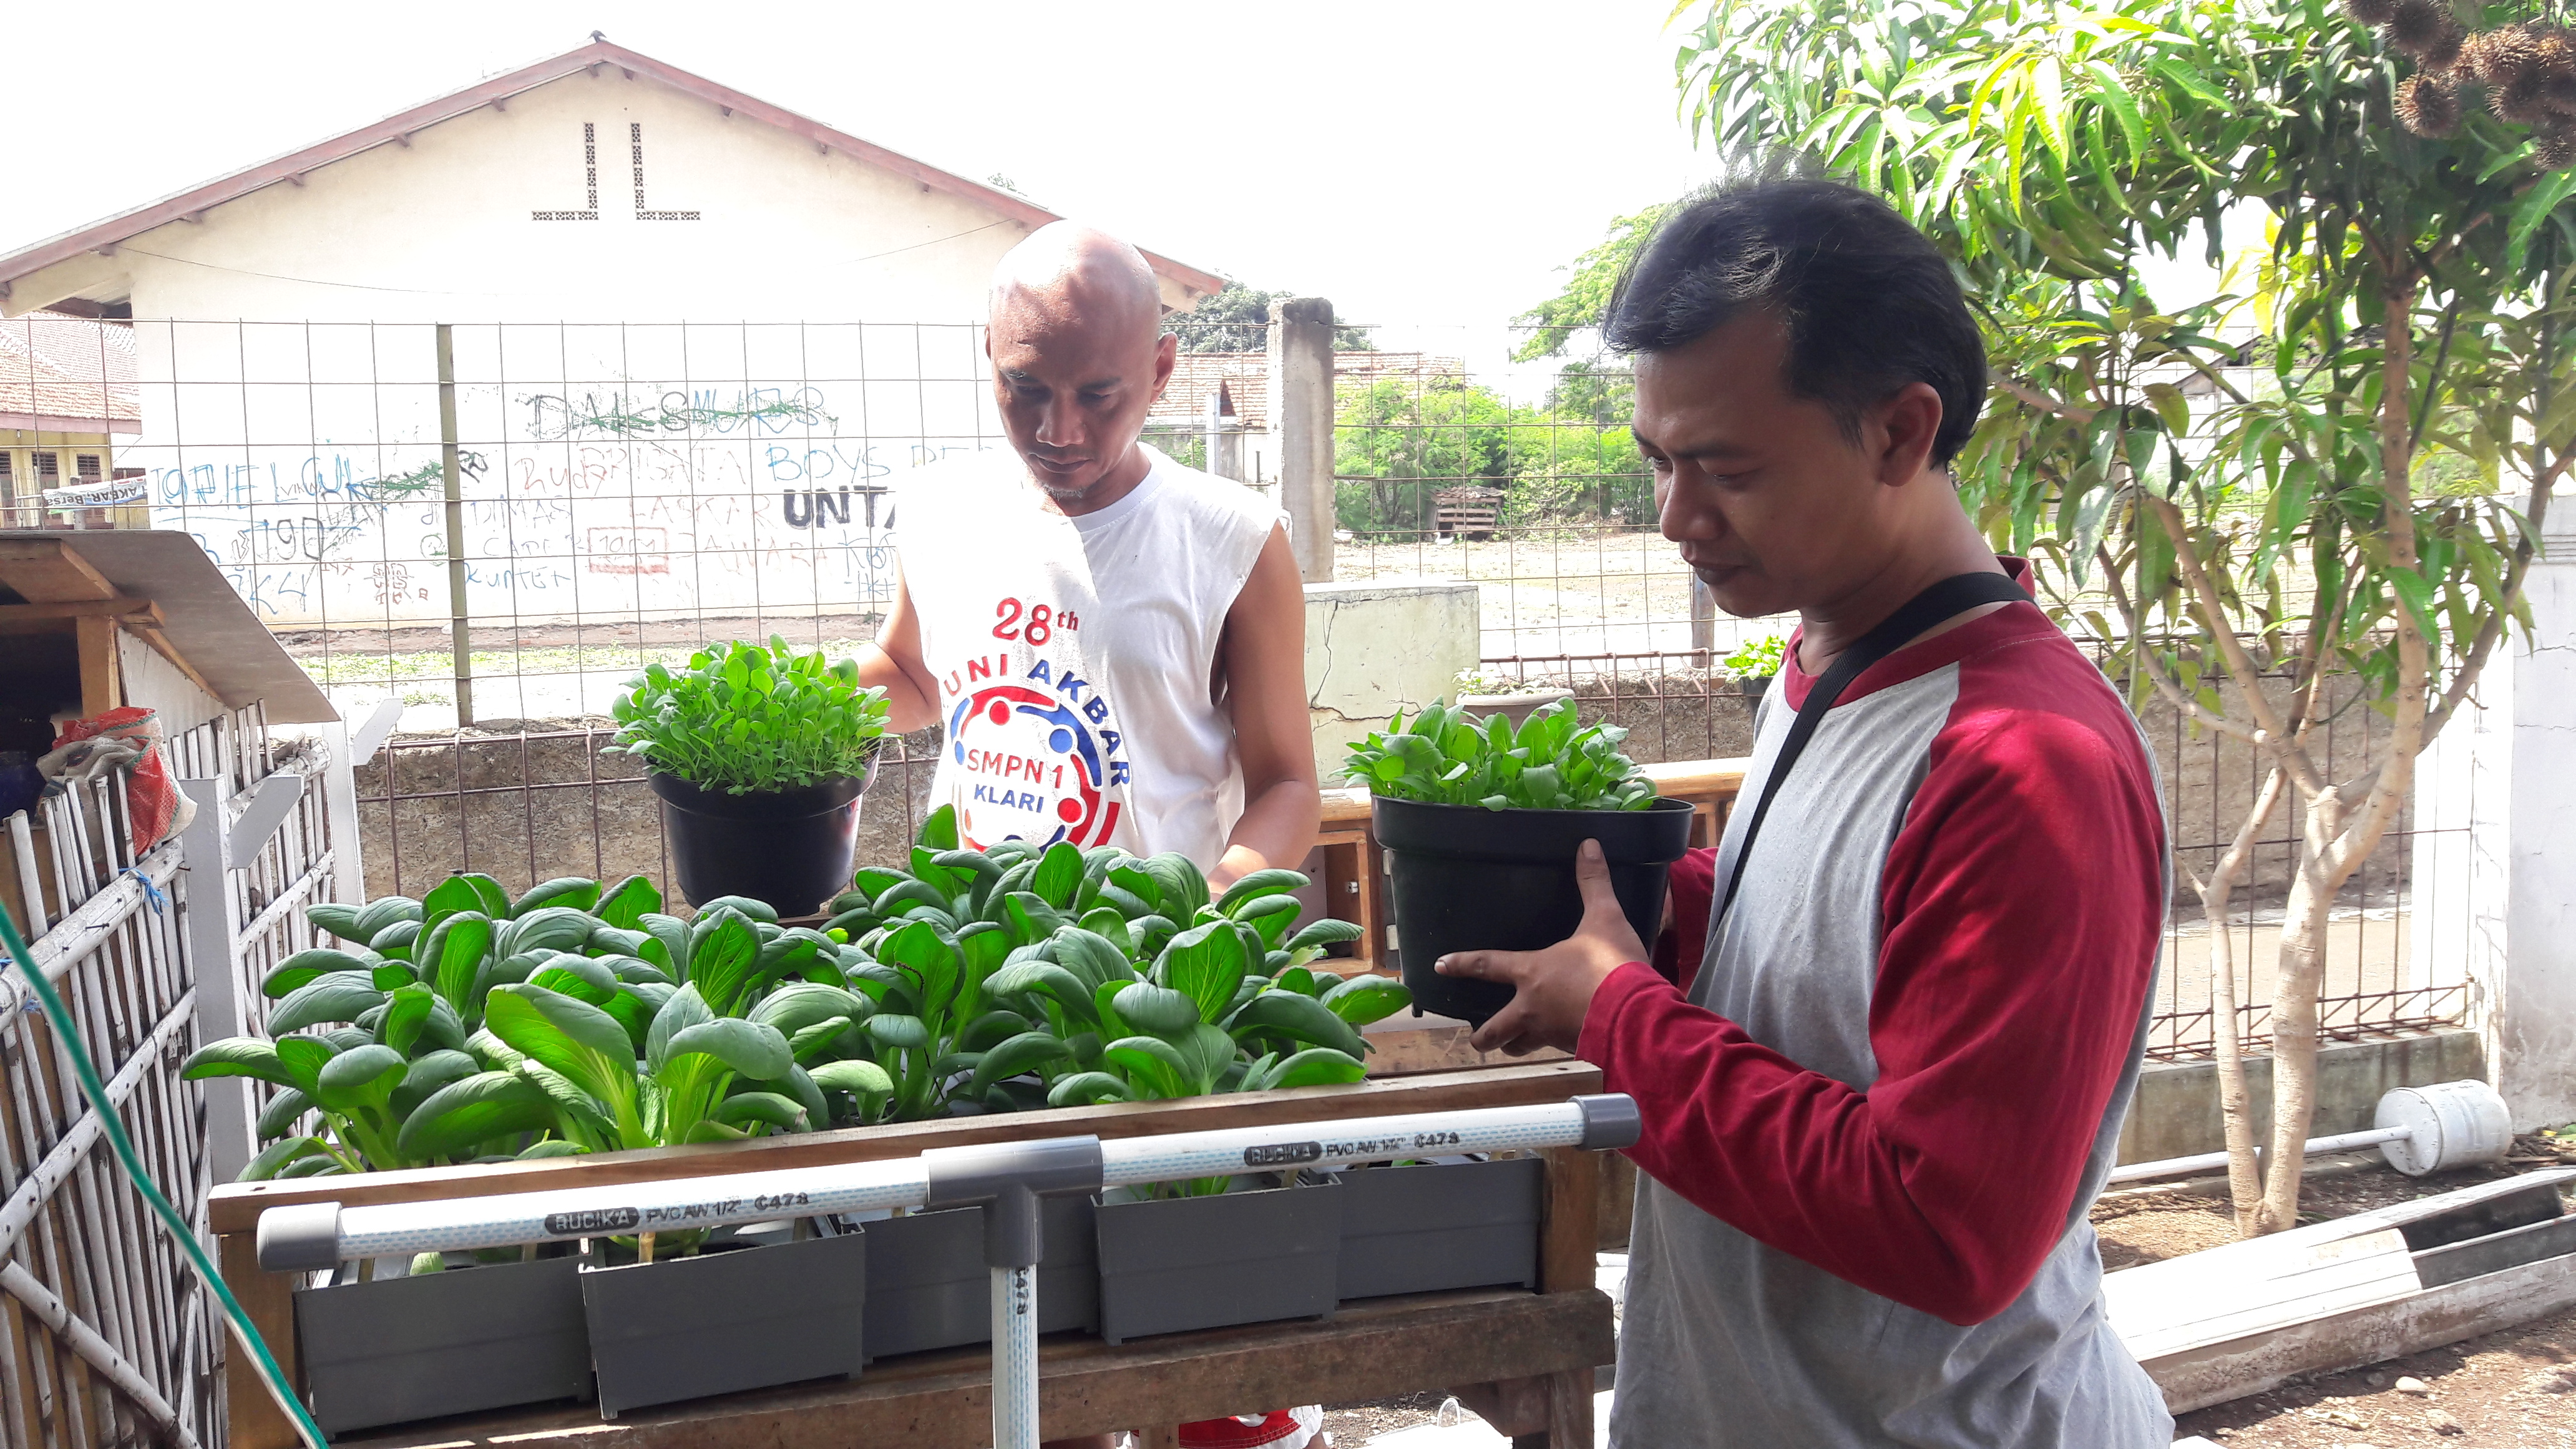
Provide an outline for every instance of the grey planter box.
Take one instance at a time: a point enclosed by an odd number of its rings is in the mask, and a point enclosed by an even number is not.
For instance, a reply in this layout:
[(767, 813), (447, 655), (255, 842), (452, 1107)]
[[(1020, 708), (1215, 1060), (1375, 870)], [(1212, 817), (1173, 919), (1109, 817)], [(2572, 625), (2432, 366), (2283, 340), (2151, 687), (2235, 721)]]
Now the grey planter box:
[[(868, 1359), (990, 1341), (991, 1275), (983, 1257), (983, 1209), (964, 1208), (866, 1222), (867, 1300), (864, 1340)], [(1043, 1254), (1037, 1274), (1038, 1331), (1044, 1333), (1070, 1330), (1097, 1331), (1100, 1314), (1092, 1203), (1083, 1197), (1051, 1198), (1042, 1202)]]
[(1500, 1285), (1538, 1286), (1538, 1241), (1544, 1194), (1544, 1163), (1535, 1157), (1478, 1163), (1368, 1168), (1341, 1174), (1343, 1225), (1338, 1272), (1338, 1295), (1342, 1300)]
[(1333, 1315), (1344, 1188), (1328, 1184), (1190, 1198), (1101, 1204), (1096, 1211), (1102, 1337), (1111, 1344), (1147, 1335), (1301, 1317), (1329, 1318)]
[(865, 1235), (855, 1233), (608, 1268), (583, 1267), (579, 1278), (603, 1418), (613, 1418), (627, 1409), (824, 1377), (856, 1377), (864, 1363), (862, 1341), (867, 1262)]
[(401, 1278), (299, 1290), (294, 1296), (298, 1344), (308, 1400), (318, 1426), (328, 1434), (408, 1421), (589, 1395), (590, 1361), (575, 1257), (478, 1266)]

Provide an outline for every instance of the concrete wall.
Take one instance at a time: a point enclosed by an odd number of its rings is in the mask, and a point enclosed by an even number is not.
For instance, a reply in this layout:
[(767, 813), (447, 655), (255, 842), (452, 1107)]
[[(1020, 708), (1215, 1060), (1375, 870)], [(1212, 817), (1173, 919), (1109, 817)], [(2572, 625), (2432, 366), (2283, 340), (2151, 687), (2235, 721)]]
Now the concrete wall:
[[(2395, 1088), (2485, 1077), (2486, 1055), (2477, 1032), (2450, 1030), (2379, 1041), (2325, 1043), (2319, 1054), (2312, 1137), (2369, 1129), (2380, 1097)], [(2124, 1165), (2226, 1150), (2214, 1061), (2148, 1062), (2119, 1141), (2118, 1161)], [(2249, 1096), (2255, 1113), (2257, 1140), (2267, 1141), (2271, 1130), (2271, 1057), (2257, 1056), (2247, 1060)]]
[(1478, 590), (1474, 584), (1323, 583), (1306, 585), (1306, 668), (1318, 771), (1325, 786), (1338, 786), (1347, 745), (1382, 727), (1400, 709), (1408, 711), (1454, 696), (1457, 674), (1474, 666), (1478, 657)]
[(2466, 983), (2471, 1024), (2483, 1036), (2494, 1083), (2509, 1105), (2517, 1131), (2576, 1120), (2576, 850), (2569, 849), (2569, 821), (2576, 818), (2576, 515), (2563, 504), (2546, 518), (2545, 550), (2525, 585), (2533, 629), (2499, 647), (2479, 682), (2476, 705), (2464, 709), (2423, 758), (2418, 799), (2432, 801), (2441, 832), (2418, 837), (2417, 959), (2420, 986)]

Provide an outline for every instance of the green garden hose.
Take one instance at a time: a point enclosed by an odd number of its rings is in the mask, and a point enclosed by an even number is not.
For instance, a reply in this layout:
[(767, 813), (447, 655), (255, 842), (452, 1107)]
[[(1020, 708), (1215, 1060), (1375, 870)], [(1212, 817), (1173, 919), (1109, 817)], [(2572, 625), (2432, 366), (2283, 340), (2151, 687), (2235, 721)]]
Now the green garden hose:
[(217, 1299), (238, 1342), (251, 1354), (265, 1387), (295, 1425), (309, 1449), (325, 1449), (325, 1438), (296, 1395), (279, 1365), (187, 1222), (147, 1175), (64, 1002), (34, 963), (32, 951), (4, 906), (0, 909), (0, 962), (15, 962), (32, 988), (72, 1064), (78, 1083), (127, 1178), (178, 1244)]

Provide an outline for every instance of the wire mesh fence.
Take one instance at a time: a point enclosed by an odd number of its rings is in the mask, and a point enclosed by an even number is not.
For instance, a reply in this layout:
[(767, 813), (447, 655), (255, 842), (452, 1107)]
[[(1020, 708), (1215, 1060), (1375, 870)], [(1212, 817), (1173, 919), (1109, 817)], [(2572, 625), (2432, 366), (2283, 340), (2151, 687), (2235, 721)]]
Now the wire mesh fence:
[[(607, 702), (638, 669), (726, 639), (772, 635), (839, 654), (872, 636), (892, 595), (901, 481), (915, 464), (1005, 445), (977, 328), (925, 324), (432, 326), (147, 322), (135, 324), (140, 430), (113, 462), (143, 471), (157, 526), (187, 529), (349, 714), (390, 696), (406, 702), (401, 737), (359, 776), (371, 891), (417, 894), (447, 870), (472, 868), (527, 882), (566, 870), (667, 875), (658, 813), (632, 761), (603, 754)], [(1786, 624), (1718, 615), (1655, 526), (1650, 474), (1627, 429), (1635, 382), (1617, 358), (1532, 356), (1528, 337), (1497, 329), (1398, 335), (1343, 328), (1334, 363), (1335, 576), (1346, 581), (1461, 581), (1477, 585), (1484, 673), (1571, 688), (1591, 713), (1627, 724), (1641, 760), (1709, 759), (1749, 749), (1752, 702), (1726, 668), (1728, 654)], [(2416, 836), (2408, 819), (2346, 892), (2329, 947), (2329, 1027), (2362, 1031), (2457, 1018), (2465, 992), (2410, 923)], [(1274, 403), (1259, 326), (1182, 321), (1175, 376), (1151, 418), (1149, 439), (1186, 464), (1210, 460), (1212, 412), (1234, 419), (1242, 483), (1277, 495)], [(2204, 866), (2223, 849), (2255, 787), (2253, 761), (2147, 701), (2139, 713), (2164, 765), (2179, 865)], [(2264, 840), (2232, 930), (2247, 1035), (2261, 1037), (2297, 814), (2286, 807)], [(2155, 1030), (2166, 1055), (2209, 1048), (2208, 933), (2188, 888), (2179, 888)], [(915, 824), (937, 736), (898, 744), (864, 816), (863, 852), (891, 852)], [(2356, 749), (2370, 711), (2335, 715)]]

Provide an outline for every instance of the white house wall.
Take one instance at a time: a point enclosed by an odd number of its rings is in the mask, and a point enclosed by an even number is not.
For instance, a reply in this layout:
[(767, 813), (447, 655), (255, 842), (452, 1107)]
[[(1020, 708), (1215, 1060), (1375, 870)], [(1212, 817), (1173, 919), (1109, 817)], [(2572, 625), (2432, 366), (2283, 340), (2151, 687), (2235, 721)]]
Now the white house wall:
[[(557, 620), (873, 610), (892, 583), (881, 489), (915, 463), (997, 442), (977, 328), (991, 266), (1025, 229), (957, 199), (608, 67), (417, 132), (408, 148), (387, 145), (138, 238), (113, 258), (129, 272), (144, 385), (145, 432), (117, 461), (148, 469), (155, 525), (191, 531), (266, 621), (280, 627)], [(434, 323), (452, 322), (467, 566), (462, 609), (448, 591)], [(535, 212), (591, 211), (581, 152), (586, 123), (598, 158), (598, 220), (538, 220)], [(641, 125), (649, 212), (696, 213), (696, 220), (637, 219), (630, 128)]]

